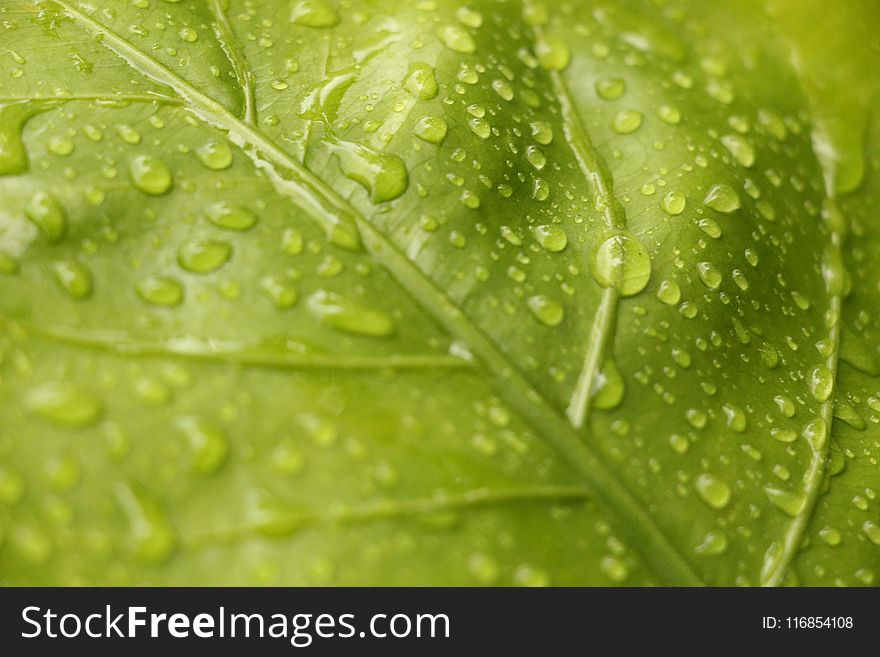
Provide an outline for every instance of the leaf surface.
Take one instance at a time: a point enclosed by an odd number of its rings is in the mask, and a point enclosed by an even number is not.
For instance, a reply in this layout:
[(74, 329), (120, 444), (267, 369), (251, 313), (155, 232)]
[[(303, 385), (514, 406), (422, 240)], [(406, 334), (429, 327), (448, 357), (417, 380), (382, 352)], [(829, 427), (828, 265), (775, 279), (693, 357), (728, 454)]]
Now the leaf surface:
[[(0, 0), (5, 73), (0, 84), (0, 579), (12, 584), (655, 584), (873, 583), (879, 558), (875, 495), (877, 341), (873, 227), (877, 160), (858, 147), (877, 92), (865, 75), (876, 38), (864, 33), (864, 58), (837, 80), (827, 62), (842, 57), (845, 43), (828, 39), (819, 51), (804, 28), (813, 5), (728, 3), (698, 13), (690, 3), (601, 2), (548, 8), (532, 2), (340, 2), (31, 2)], [(845, 30), (866, 30), (859, 2), (839, 14)]]

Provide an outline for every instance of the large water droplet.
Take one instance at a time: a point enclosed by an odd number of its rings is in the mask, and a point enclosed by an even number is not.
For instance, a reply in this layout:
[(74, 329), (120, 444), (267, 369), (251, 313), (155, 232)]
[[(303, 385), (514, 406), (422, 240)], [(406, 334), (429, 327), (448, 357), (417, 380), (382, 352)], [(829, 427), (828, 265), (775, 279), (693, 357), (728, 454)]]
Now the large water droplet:
[(534, 226), (531, 230), (532, 234), (541, 246), (548, 251), (554, 253), (563, 251), (566, 247), (568, 242), (566, 233), (563, 228), (555, 224)]
[(598, 283), (604, 287), (615, 287), (622, 296), (632, 296), (642, 291), (649, 281), (651, 274), (651, 261), (647, 251), (638, 239), (628, 234), (619, 234), (606, 239), (594, 253), (591, 270)]
[(707, 262), (701, 262), (697, 264), (697, 270), (700, 280), (709, 288), (715, 290), (721, 285), (723, 278), (722, 274), (713, 263)]
[(684, 194), (678, 191), (669, 191), (663, 198), (660, 204), (662, 209), (668, 214), (672, 216), (680, 215), (684, 210), (686, 206), (686, 198)]
[(818, 366), (813, 369), (810, 376), (809, 385), (810, 392), (818, 402), (823, 403), (829, 399), (833, 390), (834, 384), (834, 377), (830, 370), (824, 366)]
[(611, 127), (613, 131), (619, 134), (629, 134), (635, 132), (642, 124), (643, 118), (643, 114), (638, 111), (630, 109), (625, 109), (618, 112), (612, 121)]
[(409, 183), (408, 172), (403, 160), (394, 155), (378, 152), (361, 145), (336, 139), (333, 143), (334, 151), (339, 159), (343, 174), (362, 185), (370, 194), (371, 201), (378, 204), (396, 199), (406, 191)]
[(609, 358), (597, 377), (592, 404), (594, 408), (602, 410), (609, 410), (617, 407), (623, 399), (625, 392), (625, 383), (621, 374), (614, 361)]

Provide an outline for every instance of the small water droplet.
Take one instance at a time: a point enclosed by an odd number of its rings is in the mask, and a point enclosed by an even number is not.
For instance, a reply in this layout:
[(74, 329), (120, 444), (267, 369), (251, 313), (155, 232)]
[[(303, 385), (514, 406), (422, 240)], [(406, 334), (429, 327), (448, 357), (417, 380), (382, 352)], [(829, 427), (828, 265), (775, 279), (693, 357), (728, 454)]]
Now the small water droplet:
[(787, 491), (767, 486), (763, 489), (771, 503), (789, 516), (794, 517), (798, 516), (804, 508), (806, 501), (804, 493)]
[(567, 236), (564, 230), (561, 226), (554, 224), (536, 226), (531, 228), (532, 234), (541, 246), (548, 251), (554, 253), (561, 252), (566, 248), (568, 241)]
[(717, 184), (712, 186), (703, 201), (704, 205), (718, 212), (728, 214), (738, 210), (741, 206), (741, 201), (739, 196), (735, 190), (726, 184)]
[(818, 402), (823, 403), (829, 399), (834, 387), (834, 377), (830, 370), (824, 366), (818, 366), (813, 369), (810, 376), (809, 384), (809, 388), (812, 395)]
[(426, 64), (422, 63), (415, 63), (410, 66), (408, 71), (404, 87), (412, 96), (421, 100), (430, 100), (436, 97), (439, 92), (439, 88), (433, 68)]
[(659, 284), (656, 294), (657, 298), (663, 303), (670, 306), (678, 304), (681, 298), (681, 294), (680, 287), (674, 281), (664, 280)]
[(207, 207), (205, 211), (206, 218), (213, 224), (223, 229), (235, 231), (246, 231), (252, 228), (257, 224), (258, 220), (257, 216), (251, 211), (236, 205), (231, 204), (226, 201), (221, 201)]
[(160, 276), (151, 276), (139, 282), (136, 287), (138, 295), (146, 302), (155, 305), (169, 307), (176, 307), (182, 303), (184, 296), (184, 289), (180, 282), (172, 278)]
[(311, 313), (318, 319), (334, 328), (345, 332), (373, 337), (388, 337), (395, 333), (396, 327), (393, 319), (385, 311), (370, 308), (344, 298), (335, 293), (324, 291), (317, 291), (308, 298), (308, 307)]
[(409, 183), (408, 171), (404, 162), (398, 156), (378, 152), (359, 144), (335, 139), (332, 143), (334, 151), (339, 159), (342, 170), (345, 176), (360, 184), (369, 192), (371, 201), (376, 204), (387, 202), (398, 198), (407, 190)]
[(740, 165), (748, 168), (753, 166), (755, 162), (755, 153), (754, 148), (749, 140), (744, 136), (737, 134), (729, 134), (721, 137), (722, 144), (725, 146), (734, 158)]
[(623, 96), (626, 90), (626, 84), (624, 80), (620, 78), (604, 78), (596, 81), (595, 86), (597, 95), (602, 99), (610, 101), (618, 99)]
[(229, 168), (233, 162), (233, 154), (228, 144), (224, 141), (218, 141), (212, 140), (200, 147), (197, 151), (197, 156), (204, 166), (212, 170), (224, 170)]
[(225, 242), (198, 240), (194, 240), (184, 244), (178, 251), (178, 261), (181, 267), (193, 273), (202, 274), (210, 273), (219, 269), (231, 259), (233, 251), (231, 246)]
[(532, 313), (541, 323), (551, 327), (557, 326), (563, 321), (565, 313), (563, 306), (546, 295), (534, 295), (527, 300), (527, 306)]
[(177, 536), (166, 513), (158, 501), (139, 489), (125, 485), (119, 485), (116, 490), (117, 499), (128, 520), (130, 548), (139, 561), (149, 564), (159, 564), (164, 562), (172, 555), (177, 543)]
[(694, 548), (695, 553), (702, 556), (715, 556), (723, 554), (726, 550), (728, 545), (728, 538), (724, 532), (716, 530), (710, 530), (704, 537), (701, 543)]
[(420, 119), (416, 124), (414, 128), (414, 134), (421, 139), (432, 144), (441, 144), (445, 139), (448, 131), (448, 127), (446, 121), (440, 117), (426, 116)]
[(668, 215), (675, 216), (682, 214), (686, 206), (686, 198), (684, 194), (678, 191), (671, 191), (665, 194), (660, 203), (661, 207)]
[(25, 210), (26, 216), (45, 236), (51, 242), (58, 242), (63, 238), (67, 230), (67, 215), (64, 209), (53, 195), (46, 192), (37, 192), (32, 198)]
[(82, 388), (70, 383), (48, 383), (33, 390), (27, 395), (26, 402), (27, 408), (46, 419), (60, 426), (74, 428), (83, 428), (91, 426), (97, 423), (103, 412), (103, 404), (95, 395)]
[(157, 196), (166, 194), (171, 188), (173, 183), (172, 175), (166, 164), (160, 160), (148, 155), (141, 155), (132, 160), (130, 167), (130, 173), (131, 179), (136, 188), (147, 194)]
[(450, 24), (442, 27), (438, 30), (438, 36), (442, 44), (454, 52), (465, 54), (473, 54), (476, 50), (476, 45), (474, 40), (470, 33), (462, 27), (457, 25)]
[(638, 130), (642, 124), (643, 118), (643, 114), (638, 111), (630, 109), (625, 109), (618, 112), (615, 116), (612, 122), (611, 127), (613, 131), (619, 134), (629, 134)]
[(621, 374), (614, 361), (609, 358), (596, 378), (596, 383), (593, 394), (592, 405), (595, 408), (601, 410), (610, 410), (616, 408), (622, 401), (625, 394), (625, 383)]
[(339, 24), (340, 20), (339, 14), (334, 10), (333, 6), (324, 0), (299, 0), (292, 5), (289, 17), (290, 22), (302, 26), (314, 28), (332, 28)]
[(698, 276), (705, 286), (713, 290), (718, 289), (722, 282), (723, 276), (719, 270), (711, 262), (701, 262), (697, 264)]
[(716, 476), (706, 473), (698, 475), (695, 484), (696, 489), (702, 499), (712, 508), (718, 510), (725, 508), (728, 504), (731, 498), (731, 491), (728, 484)]
[(73, 261), (63, 261), (53, 265), (53, 270), (56, 280), (63, 289), (74, 298), (81, 299), (87, 298), (92, 294), (93, 288), (93, 277), (89, 268), (79, 262)]
[(228, 439), (224, 431), (212, 422), (200, 416), (187, 416), (176, 419), (175, 425), (186, 439), (190, 453), (190, 467), (193, 472), (202, 475), (210, 474), (219, 470), (227, 460), (229, 449)]

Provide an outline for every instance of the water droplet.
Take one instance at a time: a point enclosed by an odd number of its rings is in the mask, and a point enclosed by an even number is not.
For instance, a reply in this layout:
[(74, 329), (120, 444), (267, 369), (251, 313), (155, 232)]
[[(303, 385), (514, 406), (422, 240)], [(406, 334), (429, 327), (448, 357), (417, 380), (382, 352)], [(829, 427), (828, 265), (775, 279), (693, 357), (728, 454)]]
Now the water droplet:
[(563, 321), (565, 313), (564, 308), (557, 302), (545, 295), (534, 295), (527, 300), (527, 306), (532, 313), (541, 323), (551, 327), (557, 326)]
[(602, 99), (610, 101), (618, 99), (623, 96), (626, 90), (626, 84), (624, 80), (619, 78), (604, 78), (596, 81), (595, 86), (597, 95)]
[(670, 447), (678, 454), (685, 454), (688, 450), (690, 445), (687, 438), (678, 434), (672, 434), (669, 438)]
[(880, 546), (880, 525), (870, 520), (866, 520), (862, 526), (862, 530), (866, 537), (875, 545)]
[(439, 29), (438, 36), (441, 42), (452, 51), (464, 54), (473, 54), (477, 48), (473, 38), (469, 32), (462, 27), (450, 24)]
[(369, 192), (371, 201), (376, 204), (390, 201), (399, 197), (407, 190), (409, 183), (408, 171), (404, 162), (397, 156), (375, 151), (362, 145), (335, 139), (333, 143), (334, 151), (338, 157), (344, 175), (360, 184)]
[(729, 503), (731, 496), (731, 490), (727, 483), (711, 474), (705, 473), (698, 476), (696, 480), (695, 485), (697, 491), (704, 502), (714, 509), (719, 510), (725, 508)]
[(728, 545), (728, 538), (724, 532), (715, 530), (710, 530), (704, 537), (701, 543), (694, 548), (695, 553), (702, 556), (715, 556), (723, 554), (726, 550)]
[(597, 282), (604, 287), (615, 287), (623, 297), (636, 295), (645, 288), (651, 276), (651, 261), (647, 251), (640, 241), (634, 237), (626, 234), (619, 234), (609, 238), (598, 247), (592, 261), (592, 273)]
[(31, 411), (60, 426), (74, 428), (83, 428), (91, 426), (97, 423), (103, 412), (103, 405), (97, 397), (84, 389), (69, 383), (49, 383), (32, 390), (27, 396), (25, 404)]
[(549, 576), (545, 571), (526, 564), (523, 564), (516, 569), (514, 573), (514, 581), (517, 586), (526, 587), (545, 587), (549, 585), (550, 581)]
[(474, 553), (469, 556), (467, 563), (467, 568), (470, 575), (481, 585), (491, 585), (497, 582), (499, 575), (499, 568), (495, 560), (481, 553)]
[(537, 41), (535, 48), (535, 53), (540, 63), (545, 69), (555, 71), (562, 71), (569, 65), (571, 58), (570, 52), (568, 47), (564, 41), (556, 37), (550, 36), (544, 36)]
[(763, 489), (765, 493), (772, 504), (791, 517), (796, 517), (803, 510), (806, 503), (806, 496), (802, 493), (797, 493), (786, 491), (768, 486)]
[(226, 201), (221, 201), (207, 207), (205, 211), (206, 218), (213, 224), (223, 229), (237, 231), (246, 231), (252, 228), (257, 224), (258, 220), (257, 216), (252, 212), (242, 207), (231, 204)]
[(181, 267), (193, 273), (204, 274), (218, 270), (231, 259), (233, 251), (231, 246), (225, 242), (194, 240), (184, 244), (178, 251), (178, 261)]
[(671, 191), (663, 196), (660, 204), (662, 209), (668, 214), (672, 216), (680, 215), (684, 210), (686, 206), (686, 198), (684, 194), (678, 191)]
[(325, 291), (317, 291), (308, 298), (308, 307), (311, 313), (317, 318), (333, 328), (350, 333), (374, 337), (385, 337), (393, 335), (396, 329), (394, 321), (386, 312), (364, 306), (344, 298), (334, 293)]
[(1, 250), (0, 251), (0, 274), (9, 275), (14, 275), (18, 273), (20, 269), (20, 264), (18, 260), (11, 255)]
[(190, 27), (182, 27), (177, 35), (181, 38), (180, 39), (187, 43), (194, 43), (199, 39), (198, 34), (195, 30)]
[(37, 112), (24, 104), (14, 104), (4, 105), (0, 104), (0, 176), (24, 174), (29, 168), (29, 159), (22, 135), (25, 123)]
[(709, 288), (713, 290), (717, 289), (722, 283), (723, 277), (720, 271), (711, 262), (701, 262), (697, 264), (697, 270), (700, 280)]
[(222, 467), (227, 460), (229, 449), (227, 436), (223, 430), (207, 419), (197, 416), (187, 416), (176, 419), (175, 425), (185, 438), (188, 444), (191, 459), (190, 467), (193, 472), (203, 475), (214, 473)]
[(629, 109), (625, 109), (618, 112), (613, 119), (611, 126), (612, 130), (619, 134), (629, 134), (635, 132), (642, 124), (643, 118), (643, 114), (638, 111)]
[(596, 382), (593, 394), (592, 406), (597, 409), (602, 410), (610, 410), (615, 408), (622, 402), (625, 392), (625, 383), (621, 374), (614, 361), (609, 358), (596, 378)]
[(492, 81), (492, 89), (505, 101), (512, 101), (514, 97), (514, 92), (513, 88), (508, 80), (499, 78)]
[(229, 168), (233, 162), (233, 154), (228, 144), (224, 141), (215, 141), (211, 140), (197, 150), (197, 156), (204, 166), (212, 170), (224, 170)]
[(54, 264), (53, 269), (56, 280), (63, 289), (74, 298), (81, 299), (87, 298), (92, 294), (93, 288), (93, 279), (92, 274), (88, 267), (75, 261), (65, 261)]
[(50, 242), (58, 242), (63, 238), (67, 230), (67, 214), (55, 197), (46, 192), (37, 192), (32, 198), (25, 210), (25, 213), (29, 220), (35, 224)]
[(491, 126), (488, 121), (480, 117), (473, 117), (468, 121), (468, 125), (471, 131), (480, 138), (484, 140), (488, 139), (491, 135)]
[(458, 8), (456, 11), (456, 18), (465, 26), (473, 28), (480, 28), (483, 22), (483, 17), (481, 13), (469, 7), (463, 7)]
[(729, 134), (721, 137), (721, 142), (728, 150), (734, 158), (740, 165), (748, 168), (753, 166), (755, 162), (755, 151), (750, 141), (741, 135), (737, 134)]
[(747, 419), (743, 410), (738, 406), (731, 404), (723, 404), (722, 409), (726, 418), (726, 424), (734, 431), (738, 433), (744, 432), (747, 426)]
[(549, 145), (553, 140), (553, 130), (549, 123), (542, 121), (535, 121), (530, 124), (531, 134), (532, 138), (539, 144), (544, 145)]
[(130, 173), (131, 179), (136, 188), (147, 194), (159, 196), (165, 194), (171, 189), (173, 181), (171, 172), (163, 161), (147, 155), (142, 155), (135, 158), (130, 164)]
[(55, 137), (48, 142), (47, 149), (50, 153), (63, 157), (73, 153), (75, 149), (75, 145), (73, 141), (66, 137)]
[(658, 107), (657, 114), (660, 119), (666, 123), (673, 125), (677, 125), (681, 122), (682, 116), (681, 111), (674, 107), (665, 104)]
[(629, 570), (624, 561), (616, 556), (608, 555), (603, 558), (600, 563), (600, 569), (611, 581), (619, 583), (624, 581), (629, 576)]
[(289, 17), (290, 21), (295, 24), (313, 28), (332, 28), (339, 24), (340, 17), (331, 5), (324, 0), (299, 0), (292, 5)]
[(537, 146), (531, 145), (526, 148), (526, 159), (536, 170), (541, 171), (545, 167), (547, 160), (546, 156), (543, 151)]
[(726, 184), (718, 184), (712, 186), (703, 201), (704, 205), (721, 213), (731, 213), (737, 210), (741, 207), (741, 201), (735, 190)]
[(299, 295), (295, 287), (283, 280), (273, 276), (267, 276), (261, 280), (260, 286), (273, 302), (278, 309), (286, 310), (295, 306), (299, 300)]
[(138, 131), (132, 127), (126, 124), (117, 125), (117, 132), (124, 142), (130, 145), (136, 145), (141, 143), (142, 137)]
[(441, 144), (445, 139), (448, 131), (448, 127), (446, 121), (439, 117), (429, 116), (425, 116), (418, 121), (414, 128), (414, 134), (421, 139), (432, 144)]
[(659, 284), (656, 294), (657, 298), (663, 303), (670, 306), (678, 304), (681, 298), (681, 294), (680, 287), (674, 281), (664, 280)]
[(696, 429), (701, 429), (705, 427), (708, 421), (708, 415), (703, 411), (696, 408), (689, 408), (685, 414), (686, 419), (690, 425)]
[(836, 528), (829, 526), (825, 526), (819, 530), (818, 534), (822, 541), (828, 545), (833, 547), (838, 545), (842, 542), (842, 537), (840, 533)]
[(410, 66), (408, 71), (404, 87), (412, 96), (421, 100), (430, 100), (436, 97), (439, 92), (439, 88), (434, 71), (429, 65), (422, 63), (415, 63)]
[(116, 490), (116, 496), (123, 511), (128, 520), (130, 548), (139, 561), (149, 564), (159, 564), (165, 562), (172, 555), (177, 543), (177, 537), (168, 517), (159, 502), (143, 491), (126, 485), (119, 485)]
[(554, 253), (563, 251), (566, 247), (568, 242), (566, 233), (563, 228), (555, 224), (534, 226), (531, 229), (532, 234), (541, 246), (548, 251)]
[(802, 431), (802, 435), (810, 445), (813, 450), (817, 452), (822, 450), (826, 443), (828, 434), (826, 422), (820, 417), (807, 422)]
[[(24, 495), (26, 485), (23, 477), (18, 473), (0, 465), (0, 504), (10, 506), (19, 502)], [(3, 541), (0, 541), (1, 546)]]
[(809, 384), (809, 388), (812, 395), (818, 402), (823, 403), (829, 399), (834, 387), (834, 377), (830, 370), (824, 366), (818, 366), (813, 369), (810, 376)]
[(146, 302), (154, 305), (170, 307), (176, 307), (182, 303), (184, 296), (184, 289), (180, 282), (171, 278), (159, 276), (152, 276), (140, 281), (137, 285), (137, 293)]

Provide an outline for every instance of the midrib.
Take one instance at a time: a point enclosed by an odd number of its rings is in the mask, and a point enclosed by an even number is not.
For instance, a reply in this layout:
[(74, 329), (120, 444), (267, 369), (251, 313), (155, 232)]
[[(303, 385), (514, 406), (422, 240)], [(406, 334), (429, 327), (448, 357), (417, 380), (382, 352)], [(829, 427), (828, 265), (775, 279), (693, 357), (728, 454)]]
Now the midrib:
[(226, 132), (258, 166), (270, 165), (284, 169), (290, 178), (285, 178), (279, 192), (287, 194), (316, 221), (332, 231), (348, 225), (357, 226), (364, 246), (387, 269), (414, 300), (452, 335), (465, 342), (484, 365), (499, 394), (528, 420), (542, 438), (554, 447), (583, 479), (593, 495), (620, 518), (622, 529), (658, 577), (670, 584), (695, 585), (703, 584), (689, 564), (664, 534), (653, 518), (629, 492), (602, 460), (573, 428), (527, 380), (487, 335), (469, 321), (458, 307), (367, 219), (267, 136), (194, 87), (171, 70), (101, 24), (62, 0), (54, 0), (86, 31), (101, 38), (102, 44), (144, 75), (171, 88), (184, 99), (188, 109), (207, 123)]

